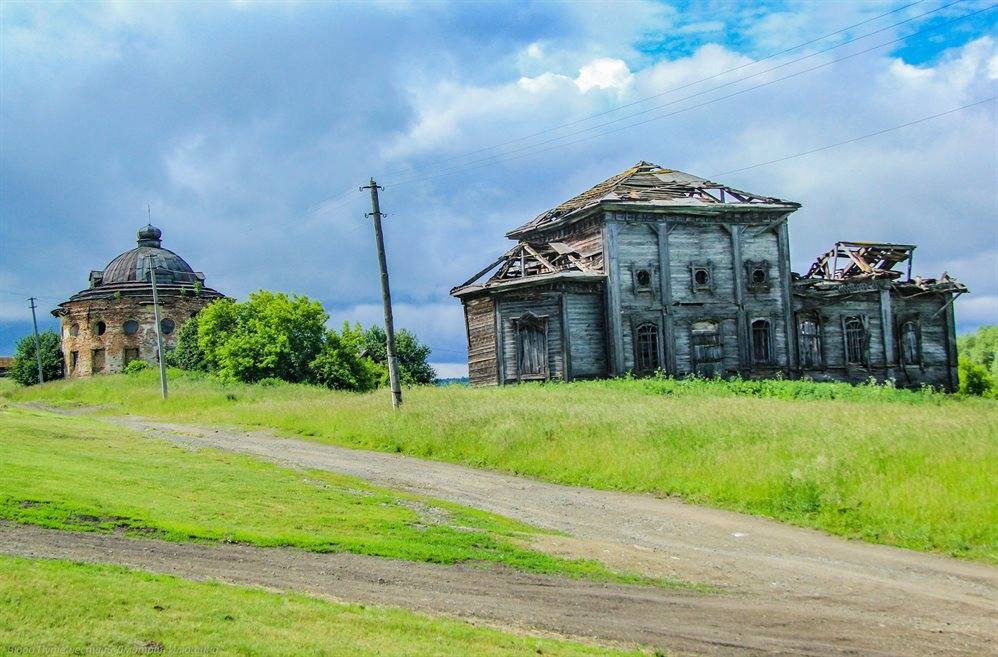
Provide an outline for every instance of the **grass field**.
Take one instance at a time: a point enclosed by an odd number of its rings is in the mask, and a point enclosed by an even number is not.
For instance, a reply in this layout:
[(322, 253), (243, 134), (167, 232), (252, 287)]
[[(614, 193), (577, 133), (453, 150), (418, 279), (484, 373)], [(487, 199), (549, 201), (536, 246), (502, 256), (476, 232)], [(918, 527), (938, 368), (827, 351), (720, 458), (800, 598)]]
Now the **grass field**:
[(32, 655), (97, 654), (129, 654), (282, 655), (297, 657), (305, 655), (423, 657), (502, 657), (547, 655), (568, 657), (641, 655), (645, 653), (617, 650), (543, 638), (521, 636), (456, 621), (387, 608), (335, 603), (302, 595), (273, 593), (244, 587), (191, 581), (106, 566), (92, 566), (66, 562), (19, 559), (0, 556), (0, 653)]
[(360, 479), (319, 471), (296, 471), (246, 457), (213, 450), (193, 451), (136, 435), (91, 418), (59, 416), (27, 409), (0, 409), (0, 464), (0, 519), (70, 530), (121, 531), (173, 540), (235, 541), (262, 546), (292, 546), (319, 552), (343, 551), (385, 557), (441, 563), (470, 562), (499, 563), (523, 570), (607, 580), (668, 585), (668, 582), (612, 573), (596, 562), (560, 559), (522, 546), (540, 531), (515, 521), (454, 504), (369, 485)]
[(766, 516), (859, 539), (998, 563), (998, 510), (993, 473), (998, 471), (998, 402), (878, 387), (802, 382), (749, 382), (642, 380), (517, 386), (498, 389), (475, 389), (459, 386), (408, 389), (403, 410), (391, 412), (386, 391), (359, 395), (291, 385), (248, 386), (174, 372), (170, 400), (159, 400), (155, 371), (135, 375), (60, 382), (27, 389), (8, 389), (3, 395), (13, 400), (72, 405), (96, 405), (109, 414), (129, 413), (183, 421), (265, 427), (319, 441), (361, 448), (404, 453), (590, 487), (682, 496), (686, 500)]

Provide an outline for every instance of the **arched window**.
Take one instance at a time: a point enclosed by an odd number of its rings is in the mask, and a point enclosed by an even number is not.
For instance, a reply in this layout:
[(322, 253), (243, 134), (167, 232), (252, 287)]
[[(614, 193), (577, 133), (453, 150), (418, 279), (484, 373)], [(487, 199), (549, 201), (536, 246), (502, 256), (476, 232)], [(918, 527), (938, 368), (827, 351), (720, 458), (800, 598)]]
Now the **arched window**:
[(813, 316), (805, 315), (798, 318), (799, 330), (799, 351), (800, 365), (805, 368), (816, 368), (821, 366), (821, 338), (817, 319)]
[(910, 320), (905, 322), (901, 325), (900, 334), (900, 342), (902, 362), (909, 365), (919, 364), (921, 360), (919, 333), (919, 327), (916, 321)]
[(653, 323), (644, 323), (637, 327), (636, 332), (636, 370), (642, 373), (653, 372), (660, 368), (658, 337), (658, 327)]
[(105, 334), (106, 330), (106, 323), (103, 321), (98, 321), (94, 326), (94, 332), (97, 336), (101, 336)]
[(751, 325), (753, 362), (758, 363), (768, 363), (772, 360), (771, 347), (771, 337), (770, 324), (769, 320), (763, 319), (755, 319)]
[(846, 362), (850, 364), (866, 365), (866, 331), (864, 323), (860, 317), (847, 317), (844, 321), (844, 325), (846, 356)]

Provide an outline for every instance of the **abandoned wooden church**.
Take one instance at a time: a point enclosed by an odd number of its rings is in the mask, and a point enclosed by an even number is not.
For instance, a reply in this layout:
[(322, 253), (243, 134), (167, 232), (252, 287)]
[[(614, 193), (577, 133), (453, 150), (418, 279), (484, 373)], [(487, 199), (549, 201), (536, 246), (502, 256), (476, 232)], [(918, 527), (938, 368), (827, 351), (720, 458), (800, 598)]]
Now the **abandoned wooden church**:
[(856, 382), (893, 379), (899, 386), (933, 385), (952, 390), (958, 386), (953, 299), (968, 290), (945, 273), (939, 280), (911, 277), (912, 245), (840, 241), (802, 276), (791, 272), (787, 221), (800, 203), (744, 192), (685, 173), (641, 162), (506, 234), (517, 245), (452, 292), (465, 306), (471, 384), (489, 385), (531, 380), (596, 378), (631, 372), (759, 377), (783, 376)]

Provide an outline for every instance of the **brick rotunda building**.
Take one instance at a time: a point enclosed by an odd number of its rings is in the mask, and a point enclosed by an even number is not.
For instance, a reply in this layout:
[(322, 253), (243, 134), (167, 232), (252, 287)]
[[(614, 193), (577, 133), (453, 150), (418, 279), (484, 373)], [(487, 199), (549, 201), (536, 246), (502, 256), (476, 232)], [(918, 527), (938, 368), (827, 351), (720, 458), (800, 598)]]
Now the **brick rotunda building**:
[(184, 259), (161, 246), (162, 230), (149, 225), (138, 231), (138, 246), (116, 257), (102, 270), (90, 271), (90, 287), (81, 291), (52, 311), (61, 321), (62, 347), (67, 377), (85, 377), (95, 374), (119, 372), (129, 361), (139, 359), (156, 364), (158, 356), (150, 271), (155, 270), (164, 345), (167, 351), (174, 346), (179, 327), (207, 305), (224, 295), (204, 285), (204, 274), (194, 271)]

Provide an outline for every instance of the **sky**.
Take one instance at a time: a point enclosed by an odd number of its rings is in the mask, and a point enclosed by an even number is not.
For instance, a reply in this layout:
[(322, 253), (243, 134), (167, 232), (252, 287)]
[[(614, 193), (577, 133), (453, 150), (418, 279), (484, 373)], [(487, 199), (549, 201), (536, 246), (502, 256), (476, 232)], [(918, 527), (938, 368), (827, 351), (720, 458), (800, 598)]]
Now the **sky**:
[(169, 247), (206, 275), (208, 285), (240, 300), (259, 288), (302, 294), (321, 300), (336, 326), (346, 320), (378, 324), (382, 314), (368, 194), (357, 189), (373, 176), (380, 185), (396, 321), (433, 347), (431, 359), (444, 377), (466, 373), (464, 315), (449, 291), (511, 246), (503, 233), (642, 159), (803, 205), (791, 218), (791, 253), (798, 272), (838, 239), (915, 243), (914, 272), (930, 278), (947, 271), (971, 288), (955, 305), (959, 333), (998, 322), (998, 104), (993, 100), (877, 136), (765, 166), (754, 165), (831, 145), (994, 97), (998, 92), (998, 12), (979, 0), (903, 2), (732, 2), (718, 0), (508, 3), (395, 2), (24, 3), (0, 2), (0, 356), (32, 329), (26, 296), (39, 297), (41, 329), (58, 327), (49, 310), (87, 285), (88, 274), (131, 247), (149, 214)]

